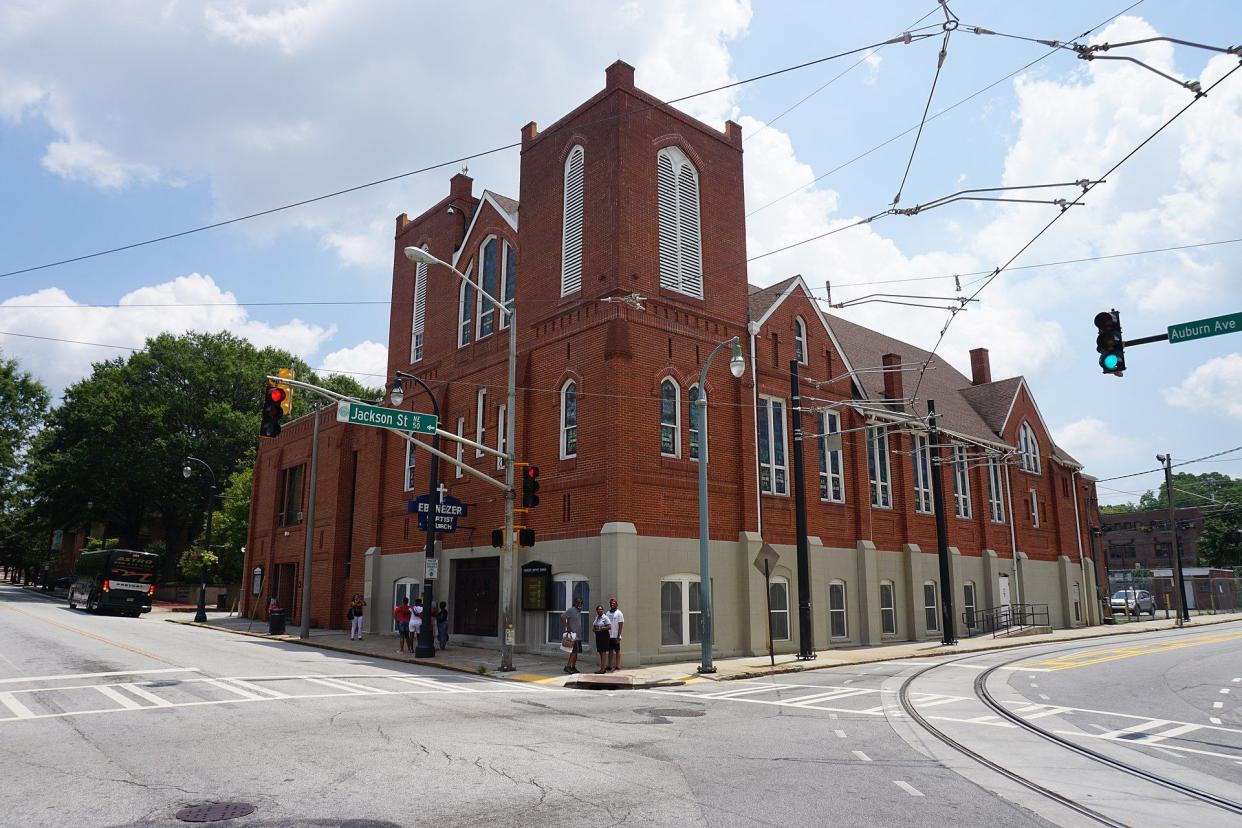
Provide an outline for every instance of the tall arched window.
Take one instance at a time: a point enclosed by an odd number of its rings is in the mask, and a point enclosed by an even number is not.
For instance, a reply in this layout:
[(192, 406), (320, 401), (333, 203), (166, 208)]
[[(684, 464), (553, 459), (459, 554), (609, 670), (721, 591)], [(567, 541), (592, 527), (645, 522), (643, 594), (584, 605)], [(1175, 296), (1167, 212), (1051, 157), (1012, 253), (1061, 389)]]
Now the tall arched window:
[(1019, 431), (1019, 465), (1020, 469), (1036, 474), (1040, 474), (1040, 455), (1039, 446), (1034, 431), (1027, 422), (1022, 422)]
[(572, 148), (566, 159), (564, 173), (561, 296), (580, 290), (582, 277), (584, 181), (584, 148), (579, 145)]
[[(428, 268), (427, 264), (420, 262), (416, 267), (413, 296), (412, 333), (410, 362), (417, 362), (423, 359), (426, 308), (426, 295)], [(429, 245), (423, 244), (422, 249), (427, 252)]]
[(690, 387), (688, 391), (689, 409), (689, 458), (695, 460), (699, 460), (701, 451), (706, 452), (706, 444), (700, 449), (701, 441), (706, 433), (704, 426), (705, 414), (705, 406), (699, 404), (700, 394), (700, 386), (696, 384)]
[(662, 455), (673, 457), (680, 457), (679, 410), (680, 395), (677, 383), (672, 378), (666, 378), (661, 382), (660, 391), (660, 449)]
[(677, 147), (667, 147), (660, 150), (657, 156), (658, 243), (661, 287), (679, 292), (696, 298), (703, 298), (699, 184), (698, 172), (685, 154)]
[[(475, 299), (475, 291), (470, 281), (463, 279), (459, 291), (459, 348), (469, 344), (472, 336)], [(468, 277), (472, 276), (473, 262), (464, 275)]]
[(482, 290), (479, 296), (478, 323), (477, 339), (482, 339), (492, 334), (495, 326), (496, 309), (490, 300), (482, 294), (497, 296), (498, 274), (498, 242), (496, 237), (491, 237), (480, 246), (480, 286)]
[[(514, 304), (516, 280), (516, 251), (505, 241), (502, 246), (503, 250), (502, 284), (501, 293), (498, 298), (502, 300), (508, 310), (512, 311)], [(501, 330), (508, 326), (510, 318), (507, 313), (501, 313), (498, 326)]]
[(571, 379), (562, 386), (560, 398), (560, 459), (568, 459), (576, 456), (577, 387), (575, 381)]
[(806, 331), (806, 326), (804, 321), (799, 317), (794, 319), (795, 335), (795, 345), (796, 357), (799, 363), (804, 364), (808, 364), (808, 353)]

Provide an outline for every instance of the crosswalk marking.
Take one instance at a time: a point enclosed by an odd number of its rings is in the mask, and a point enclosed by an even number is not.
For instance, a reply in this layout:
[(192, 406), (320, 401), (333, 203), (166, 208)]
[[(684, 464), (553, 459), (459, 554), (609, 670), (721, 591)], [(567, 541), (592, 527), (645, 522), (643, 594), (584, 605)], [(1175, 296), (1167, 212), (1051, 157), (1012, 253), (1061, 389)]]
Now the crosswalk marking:
[(1172, 723), (1168, 721), (1160, 719), (1152, 719), (1145, 722), (1141, 722), (1124, 728), (1110, 731), (1100, 734), (1100, 738), (1106, 738), (1111, 739), (1120, 738), (1129, 734), (1138, 734)]
[(1149, 735), (1140, 741), (1145, 744), (1150, 744), (1167, 739), (1176, 737), (1201, 729), (1203, 726), (1196, 724), (1184, 724), (1165, 731)]
[(306, 681), (357, 695), (373, 695), (388, 694), (392, 691), (378, 689), (364, 685), (333, 678), (307, 678)]
[(10, 693), (0, 692), (0, 702), (12, 712), (14, 718), (31, 718), (35, 715), (24, 705), (20, 702)]
[(901, 780), (894, 780), (894, 784), (912, 796), (922, 797), (925, 795), (906, 782)]
[(150, 702), (152, 706), (161, 707), (168, 707), (173, 706), (171, 702), (154, 694), (135, 684), (121, 684), (117, 687), (122, 687), (128, 692), (146, 701)]
[(267, 700), (264, 696), (238, 686), (219, 679), (206, 679), (205, 683), (236, 695), (251, 701)]
[(106, 697), (127, 709), (137, 709), (143, 707), (140, 703), (107, 685), (96, 685), (94, 688)]
[(228, 678), (222, 680), (227, 682), (231, 685), (235, 685), (252, 693), (257, 695), (275, 699), (289, 698), (288, 694), (239, 678)]

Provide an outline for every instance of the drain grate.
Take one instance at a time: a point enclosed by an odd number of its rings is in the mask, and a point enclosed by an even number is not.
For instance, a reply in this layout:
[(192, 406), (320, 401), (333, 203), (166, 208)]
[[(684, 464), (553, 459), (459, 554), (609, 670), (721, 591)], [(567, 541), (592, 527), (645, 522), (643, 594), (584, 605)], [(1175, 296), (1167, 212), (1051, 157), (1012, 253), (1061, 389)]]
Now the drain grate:
[(674, 708), (642, 708), (634, 710), (637, 713), (660, 717), (701, 717), (705, 715), (705, 711), (698, 709)]
[(228, 820), (246, 816), (254, 812), (255, 806), (248, 803), (238, 802), (220, 802), (218, 803), (207, 803), (184, 808), (176, 813), (176, 818), (181, 821), (198, 823)]

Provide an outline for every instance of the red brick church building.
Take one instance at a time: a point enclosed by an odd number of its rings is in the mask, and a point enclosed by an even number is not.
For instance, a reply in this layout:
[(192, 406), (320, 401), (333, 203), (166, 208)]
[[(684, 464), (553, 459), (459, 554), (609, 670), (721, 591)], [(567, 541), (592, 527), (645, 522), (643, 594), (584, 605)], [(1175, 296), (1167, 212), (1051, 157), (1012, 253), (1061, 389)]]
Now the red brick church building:
[[(789, 362), (798, 359), (804, 382), (803, 419), (814, 643), (817, 648), (939, 637), (941, 591), (952, 588), (960, 633), (986, 608), (1018, 602), (1048, 604), (1055, 627), (1097, 622), (1089, 527), (1097, 525), (1093, 479), (1055, 445), (1023, 377), (992, 380), (986, 349), (974, 350), (969, 378), (937, 356), (911, 401), (924, 351), (822, 311), (798, 275), (763, 289), (747, 282), (741, 127), (730, 121), (720, 131), (661, 103), (635, 86), (633, 67), (619, 61), (607, 69), (605, 88), (550, 127), (523, 126), (519, 200), (474, 188), (469, 176), (453, 176), (447, 196), (415, 217), (396, 219), (388, 368), (417, 374), (437, 393), (442, 428), (501, 450), (503, 446), (508, 320), (447, 269), (412, 264), (403, 248), (421, 246), (517, 307), (517, 458), (541, 467), (541, 505), (529, 515), (538, 540), (514, 562), (549, 564), (552, 590), (546, 610), (515, 605), (518, 650), (554, 650), (559, 642), (559, 611), (576, 595), (590, 608), (615, 594), (626, 614), (625, 663), (693, 659), (698, 649), (697, 463), (708, 452), (715, 646), (720, 657), (766, 650), (765, 583), (751, 563), (765, 541), (780, 552), (770, 595), (778, 650), (797, 649), (795, 545)], [(431, 456), (388, 432), (337, 423), (330, 409), (322, 416), (310, 607), (314, 626), (342, 626), (351, 594), (367, 595), (370, 632), (390, 631), (389, 608), (399, 596), (417, 594), (424, 570), (424, 538), (407, 503), (428, 490)], [(311, 419), (307, 416), (262, 443), (256, 464), (247, 571), (261, 568), (262, 596), (272, 594), (299, 616)], [(438, 478), (469, 510), (454, 533), (444, 535), (436, 598), (448, 601), (454, 638), (489, 645), (499, 642), (500, 554), (488, 541), (504, 519), (501, 492), (441, 462)], [(953, 583), (940, 584), (930, 492), (933, 472), (943, 475)], [(703, 362), (716, 345), (736, 335), (742, 342), (748, 370), (735, 380), (724, 357), (713, 363), (705, 389), (697, 385)], [(934, 399), (951, 462), (933, 466), (919, 416)], [(443, 441), (462, 460), (503, 480), (497, 457)], [(429, 413), (430, 402), (408, 385), (403, 407)], [(705, 423), (692, 403), (702, 393), (708, 401)], [(642, 307), (612, 299), (638, 293)]]

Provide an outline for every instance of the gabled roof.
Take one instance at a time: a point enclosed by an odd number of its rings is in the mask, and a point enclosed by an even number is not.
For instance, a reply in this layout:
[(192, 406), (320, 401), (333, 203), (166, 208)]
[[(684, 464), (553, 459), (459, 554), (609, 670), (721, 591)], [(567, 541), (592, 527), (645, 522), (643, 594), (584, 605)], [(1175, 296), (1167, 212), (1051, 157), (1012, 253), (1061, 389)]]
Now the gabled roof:
[(454, 253), (451, 264), (455, 266), (483, 211), (485, 204), (490, 204), (495, 211), (502, 217), (516, 234), (518, 227), (518, 201), (495, 193), (489, 190), (483, 190), (479, 202), (472, 218), (462, 238), (462, 245)]
[(836, 337), (818, 303), (799, 273), (794, 276), (765, 288), (748, 284), (749, 318), (752, 333), (762, 326), (781, 303), (800, 287), (837, 352), (841, 355), (844, 366), (851, 375), (854, 370), (850, 362), (851, 358)]
[[(903, 394), (910, 396), (919, 387), (914, 409), (923, 412), (927, 400), (935, 401), (940, 429), (949, 433), (993, 445), (1002, 445), (1003, 441), (966, 399), (961, 391), (972, 386), (970, 381), (939, 355), (931, 356), (929, 369), (923, 375), (921, 383), (917, 364), (901, 371)], [(898, 354), (903, 364), (922, 363), (928, 359), (929, 352), (836, 316), (826, 315), (827, 322), (847, 356), (859, 370), (881, 367), (884, 354)], [(884, 399), (884, 373), (855, 373), (855, 381), (868, 397)]]
[(1003, 432), (1006, 421), (1022, 382), (1022, 377), (1013, 377), (980, 385), (973, 385), (960, 391), (992, 431), (999, 435)]

